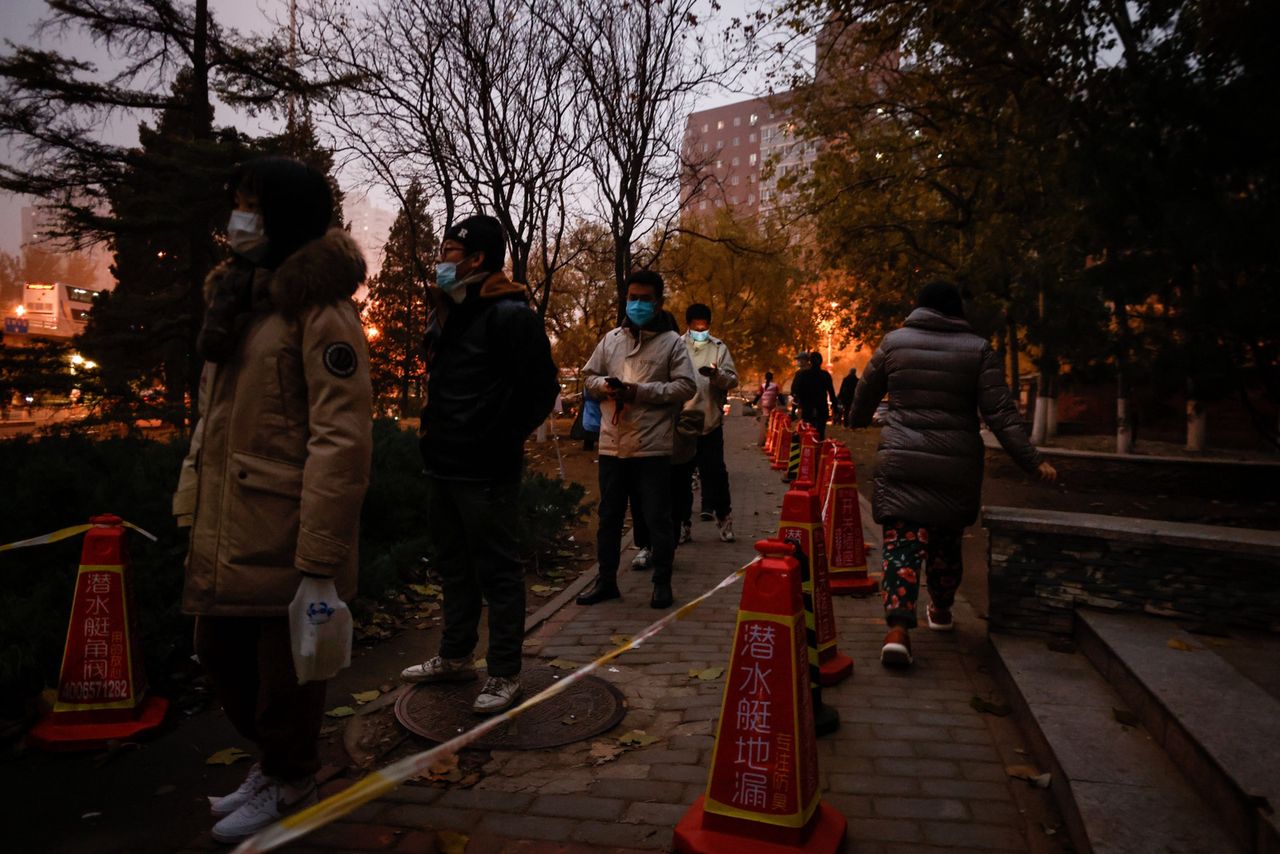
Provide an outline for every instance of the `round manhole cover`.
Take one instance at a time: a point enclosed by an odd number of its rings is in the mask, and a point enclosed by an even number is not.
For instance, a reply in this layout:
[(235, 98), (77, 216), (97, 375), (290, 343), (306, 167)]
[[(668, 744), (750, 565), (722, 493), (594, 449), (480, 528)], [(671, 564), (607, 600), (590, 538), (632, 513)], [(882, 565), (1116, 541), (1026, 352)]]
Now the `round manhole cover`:
[[(472, 748), (486, 750), (526, 750), (558, 747), (596, 736), (616, 726), (626, 714), (625, 700), (620, 691), (607, 681), (588, 675), (565, 690), (498, 727), (471, 744)], [(435, 742), (444, 742), (475, 726), (484, 719), (472, 711), (471, 705), (483, 686), (482, 679), (469, 683), (421, 684), (402, 695), (396, 703), (395, 713), (402, 725), (414, 733)], [(523, 699), (533, 696), (568, 674), (545, 667), (535, 667), (522, 670)]]

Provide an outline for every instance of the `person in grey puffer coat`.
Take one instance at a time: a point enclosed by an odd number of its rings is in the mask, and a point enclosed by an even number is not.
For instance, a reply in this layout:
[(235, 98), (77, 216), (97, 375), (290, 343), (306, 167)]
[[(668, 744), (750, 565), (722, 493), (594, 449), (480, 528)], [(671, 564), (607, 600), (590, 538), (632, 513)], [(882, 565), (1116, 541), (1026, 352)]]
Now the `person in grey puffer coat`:
[(949, 631), (954, 627), (950, 611), (962, 575), (961, 544), (963, 529), (975, 521), (979, 511), (985, 449), (979, 431), (979, 415), (1017, 464), (1051, 483), (1057, 474), (1029, 442), (1004, 380), (1003, 366), (987, 340), (974, 333), (965, 318), (960, 293), (951, 283), (933, 282), (920, 291), (918, 305), (901, 328), (887, 334), (868, 365), (857, 388), (849, 426), (864, 427), (887, 392), (890, 410), (879, 443), (872, 501), (874, 519), (884, 527), (883, 597), (889, 630), (880, 658), (885, 665), (907, 666), (912, 661), (907, 630), (915, 627), (920, 576), (924, 576), (929, 590), (928, 624), (932, 630)]

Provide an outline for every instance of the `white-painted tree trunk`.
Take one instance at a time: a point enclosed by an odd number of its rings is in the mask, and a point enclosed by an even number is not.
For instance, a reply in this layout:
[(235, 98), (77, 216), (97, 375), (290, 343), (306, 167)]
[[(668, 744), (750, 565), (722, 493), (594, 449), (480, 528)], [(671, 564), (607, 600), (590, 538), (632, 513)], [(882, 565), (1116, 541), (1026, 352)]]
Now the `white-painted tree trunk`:
[(1046, 439), (1047, 417), (1048, 412), (1047, 405), (1051, 400), (1041, 395), (1037, 395), (1035, 402), (1031, 434), (1031, 443), (1038, 446), (1044, 444)]
[(1207, 411), (1196, 400), (1188, 400), (1186, 406), (1187, 421), (1186, 450), (1196, 452), (1203, 452), (1206, 447), (1207, 423)]
[(1116, 454), (1132, 454), (1133, 447), (1131, 427), (1128, 408), (1128, 402), (1126, 398), (1118, 397), (1116, 402), (1117, 412)]

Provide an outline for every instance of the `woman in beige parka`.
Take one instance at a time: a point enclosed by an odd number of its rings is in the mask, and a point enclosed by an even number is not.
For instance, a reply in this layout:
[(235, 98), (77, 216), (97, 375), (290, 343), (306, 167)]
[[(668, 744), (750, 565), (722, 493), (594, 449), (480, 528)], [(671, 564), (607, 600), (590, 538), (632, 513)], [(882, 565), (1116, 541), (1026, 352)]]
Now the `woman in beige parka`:
[(329, 228), (334, 211), (327, 179), (299, 161), (266, 157), (241, 166), (231, 181), (235, 204), (227, 230), (233, 257), (210, 273), (205, 286), (207, 312), (197, 345), (205, 362), (200, 384), (199, 417), (174, 500), (174, 515), (191, 529), (182, 607), (196, 618), (196, 653), (213, 680), (227, 717), (244, 737), (256, 743), (262, 754), (237, 792), (211, 800), (215, 838), (226, 843), (243, 839), (316, 800), (317, 741), (324, 708), (325, 681), (298, 684), (291, 653), (288, 606), (300, 590), (328, 590), (331, 597), (349, 599), (356, 587), (358, 524), (370, 467), (372, 406), (365, 334), (352, 297), (366, 273), (359, 247), (345, 231)]

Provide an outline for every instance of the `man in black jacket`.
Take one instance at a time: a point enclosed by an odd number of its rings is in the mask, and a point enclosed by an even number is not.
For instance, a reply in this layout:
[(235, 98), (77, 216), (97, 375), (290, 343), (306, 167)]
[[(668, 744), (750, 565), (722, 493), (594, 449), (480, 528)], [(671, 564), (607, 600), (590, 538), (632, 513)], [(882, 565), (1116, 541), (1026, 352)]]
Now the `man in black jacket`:
[(948, 282), (933, 282), (920, 291), (918, 305), (900, 328), (887, 334), (867, 366), (858, 385), (849, 422), (855, 428), (868, 425), (881, 399), (888, 395), (889, 409), (877, 452), (872, 503), (874, 520), (883, 526), (883, 598), (888, 629), (880, 659), (887, 666), (908, 666), (913, 662), (908, 631), (917, 625), (916, 609), (920, 583), (924, 581), (931, 596), (926, 615), (931, 631), (953, 630), (951, 609), (962, 577), (961, 544), (964, 528), (975, 521), (979, 512), (985, 450), (979, 431), (980, 416), (1011, 457), (1028, 472), (1052, 483), (1057, 472), (1027, 439), (1005, 383), (1002, 363), (987, 340), (974, 333), (965, 318), (960, 292)]
[(828, 398), (838, 413), (839, 405), (831, 374), (822, 369), (822, 355), (813, 351), (809, 356), (809, 368), (798, 372), (792, 383), (792, 394), (800, 411), (801, 418), (815, 428), (820, 440), (825, 438), (826, 425), (829, 415)]
[(426, 345), (428, 370), (427, 402), (422, 414), (421, 446), (429, 481), (429, 528), (443, 585), (444, 631), (438, 656), (402, 671), (402, 679), (411, 682), (471, 681), (478, 677), (473, 662), (483, 598), (489, 605), (488, 678), (472, 709), (486, 715), (507, 709), (518, 699), (525, 607), (523, 568), (517, 545), (517, 500), (523, 465), (523, 440), (548, 416), (560, 387), (542, 321), (528, 306), (526, 289), (504, 275), (505, 234), (497, 219), (474, 215), (447, 229), (440, 247), (436, 286), (429, 289), (430, 312)]

